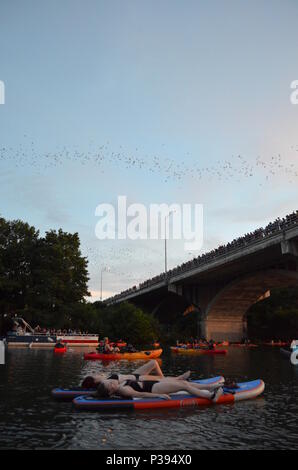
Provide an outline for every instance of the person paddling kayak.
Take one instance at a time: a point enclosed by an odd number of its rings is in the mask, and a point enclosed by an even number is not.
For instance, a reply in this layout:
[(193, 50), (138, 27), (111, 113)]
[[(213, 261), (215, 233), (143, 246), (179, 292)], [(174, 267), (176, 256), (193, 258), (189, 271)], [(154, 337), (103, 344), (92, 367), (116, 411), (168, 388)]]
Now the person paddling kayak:
[(109, 338), (107, 337), (106, 336), (103, 340), (103, 344), (97, 348), (96, 348), (99, 352), (108, 354), (111, 353), (119, 353), (120, 351), (120, 349), (116, 346), (114, 347), (109, 344)]

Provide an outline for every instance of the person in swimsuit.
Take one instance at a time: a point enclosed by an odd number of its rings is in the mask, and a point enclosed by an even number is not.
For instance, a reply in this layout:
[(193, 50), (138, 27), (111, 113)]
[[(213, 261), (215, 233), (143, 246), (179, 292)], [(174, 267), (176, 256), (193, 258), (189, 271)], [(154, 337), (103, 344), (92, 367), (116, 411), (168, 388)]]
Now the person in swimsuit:
[(105, 337), (103, 341), (103, 346), (102, 346), (104, 354), (105, 353), (116, 353), (120, 352), (120, 349), (116, 346), (114, 347), (109, 344), (109, 340), (108, 337)]
[[(102, 375), (87, 376), (82, 383), (82, 388), (96, 388), (99, 384), (105, 380), (117, 380), (119, 384), (123, 383), (127, 380), (138, 381), (150, 380), (159, 381), (165, 378), (163, 373), (157, 361), (153, 359), (149, 361), (145, 364), (138, 368), (131, 374), (125, 374), (113, 373), (108, 376)], [(187, 372), (177, 377), (167, 377), (168, 379), (185, 380), (190, 377), (190, 371)]]
[(139, 381), (127, 380), (120, 384), (117, 380), (107, 379), (101, 382), (97, 387), (97, 391), (94, 395), (101, 398), (108, 398), (114, 395), (123, 398), (159, 398), (167, 400), (171, 399), (169, 394), (183, 391), (200, 398), (206, 398), (214, 402), (218, 401), (223, 392), (222, 386), (217, 386), (217, 388), (212, 391), (198, 387), (199, 384), (189, 382), (185, 380), (163, 378), (154, 382), (153, 380)]

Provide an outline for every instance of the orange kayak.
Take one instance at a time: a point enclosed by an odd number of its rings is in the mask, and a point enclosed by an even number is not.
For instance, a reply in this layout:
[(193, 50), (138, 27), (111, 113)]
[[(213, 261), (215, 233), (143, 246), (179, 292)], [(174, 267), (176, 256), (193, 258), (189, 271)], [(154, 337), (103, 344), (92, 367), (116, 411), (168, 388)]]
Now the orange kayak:
[(158, 350), (142, 351), (135, 352), (117, 353), (103, 353), (93, 352), (84, 354), (84, 359), (87, 360), (104, 360), (102, 361), (109, 360), (139, 360), (137, 359), (148, 360), (158, 358), (162, 353), (163, 349), (156, 349)]

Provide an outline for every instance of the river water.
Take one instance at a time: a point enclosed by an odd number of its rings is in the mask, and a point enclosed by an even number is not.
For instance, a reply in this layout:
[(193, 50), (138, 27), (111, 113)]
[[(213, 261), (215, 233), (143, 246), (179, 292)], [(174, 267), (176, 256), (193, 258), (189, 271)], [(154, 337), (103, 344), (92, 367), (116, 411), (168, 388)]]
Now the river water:
[(287, 358), (281, 355), (278, 348), (267, 347), (248, 350), (230, 348), (226, 356), (202, 357), (174, 356), (166, 352), (162, 358), (162, 367), (166, 375), (179, 374), (190, 368), (193, 378), (199, 378), (223, 375), (228, 378), (244, 381), (262, 378), (265, 382), (265, 392), (260, 398), (231, 405), (219, 405), (205, 408), (123, 412), (81, 412), (74, 409), (71, 403), (53, 401), (50, 394), (52, 388), (59, 386), (64, 387), (77, 386), (85, 376), (92, 372), (133, 371), (141, 362), (114, 362), (104, 365), (100, 362), (84, 361), (82, 348), (74, 348), (62, 356), (55, 356), (51, 350), (11, 349), (6, 353), (6, 365), (0, 365), (0, 449), (156, 449), (160, 450), (195, 449), (298, 449), (298, 366), (292, 366)]

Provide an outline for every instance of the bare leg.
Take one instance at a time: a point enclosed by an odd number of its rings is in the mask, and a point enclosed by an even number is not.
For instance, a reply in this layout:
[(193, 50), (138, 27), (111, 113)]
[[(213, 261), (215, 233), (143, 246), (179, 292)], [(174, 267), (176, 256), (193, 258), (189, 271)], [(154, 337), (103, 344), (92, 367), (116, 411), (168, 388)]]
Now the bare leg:
[(157, 361), (153, 359), (148, 362), (135, 370), (134, 373), (142, 375), (148, 375), (152, 373), (150, 372), (155, 372), (158, 377), (164, 377), (163, 373)]
[[(178, 377), (173, 377), (167, 376), (167, 377), (147, 374), (145, 375), (140, 375), (139, 380), (140, 381), (146, 381), (150, 380), (154, 381), (171, 380), (184, 380), (188, 378), (189, 374), (188, 372)], [(203, 386), (202, 388), (204, 388)]]
[(223, 386), (223, 383), (209, 384), (202, 384), (191, 382), (191, 385), (199, 390), (201, 389), (206, 390), (213, 390), (219, 388)]
[(196, 387), (192, 384), (186, 381), (178, 380), (169, 380), (165, 379), (153, 385), (152, 391), (153, 393), (168, 394), (177, 392), (181, 391), (185, 391), (192, 395), (203, 398), (212, 399), (213, 397), (213, 393), (205, 389), (203, 390)]
[[(182, 376), (176, 377), (160, 377), (153, 375), (140, 375), (139, 380), (140, 381), (155, 381), (168, 383), (170, 381), (174, 381), (176, 382), (178, 380), (180, 384), (180, 390), (181, 388), (181, 383), (182, 385), (185, 381)], [(189, 383), (198, 390), (210, 390), (212, 391), (220, 387), (222, 387), (223, 383), (209, 384), (202, 384), (191, 382)]]
[(183, 375), (177, 376), (178, 381), (179, 380), (186, 380), (190, 377), (191, 371), (188, 371), (182, 374)]

